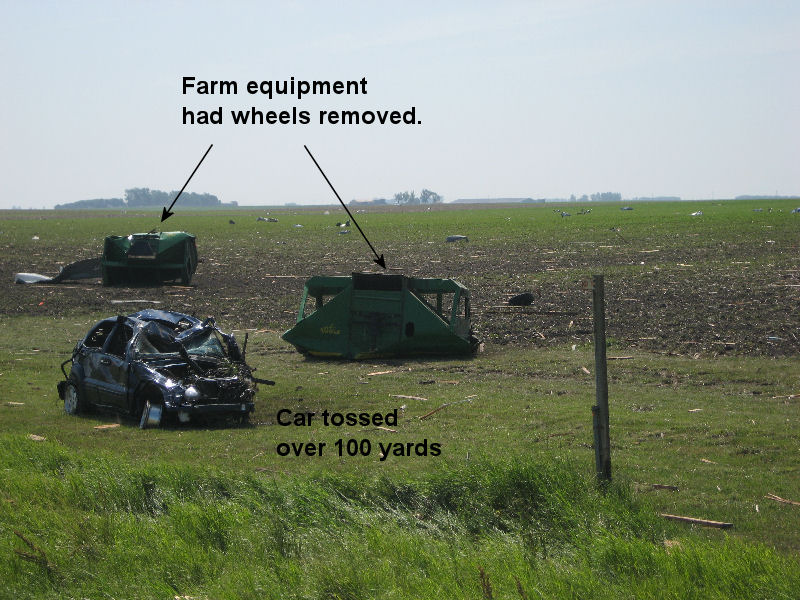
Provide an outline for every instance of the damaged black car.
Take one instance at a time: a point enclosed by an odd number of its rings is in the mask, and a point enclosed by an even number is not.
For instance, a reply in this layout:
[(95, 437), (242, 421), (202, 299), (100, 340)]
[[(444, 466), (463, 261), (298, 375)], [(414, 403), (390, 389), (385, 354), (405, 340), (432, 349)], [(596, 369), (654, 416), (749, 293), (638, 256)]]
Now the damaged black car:
[[(71, 357), (60, 365), (66, 379), (58, 383), (59, 397), (63, 400), (65, 413), (76, 414), (93, 407), (113, 410), (139, 419), (140, 428), (157, 427), (168, 417), (184, 424), (198, 417), (233, 417), (244, 423), (254, 408), (254, 397), (258, 383), (271, 385), (275, 382), (256, 378), (245, 361), (246, 339), (244, 348), (240, 348), (233, 335), (223, 333), (211, 317), (202, 321), (194, 317), (176, 312), (148, 309), (129, 315), (106, 319), (96, 324), (76, 346)], [(65, 367), (70, 362), (71, 370), (67, 373)]]

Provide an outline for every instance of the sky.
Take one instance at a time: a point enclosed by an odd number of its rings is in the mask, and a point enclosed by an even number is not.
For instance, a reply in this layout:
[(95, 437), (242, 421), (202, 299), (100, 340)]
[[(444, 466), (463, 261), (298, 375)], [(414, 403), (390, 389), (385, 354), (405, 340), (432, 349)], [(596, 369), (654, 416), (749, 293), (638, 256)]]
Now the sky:
[[(331, 204), (337, 201), (303, 147), (308, 147), (344, 201), (392, 196), (399, 191), (431, 189), (450, 201), (460, 198), (532, 197), (559, 198), (610, 191), (626, 197), (679, 196), (685, 199), (728, 198), (743, 194), (800, 195), (800, 1), (693, 1), (355, 2), (113, 2), (57, 2), (0, 0), (0, 175), (0, 208), (47, 208), (81, 199), (123, 197), (125, 189), (140, 187), (169, 191), (180, 189), (211, 143), (213, 147), (185, 191), (211, 194), (240, 205)], [(286, 81), (292, 78), (311, 81), (367, 81), (366, 94), (295, 97), (246, 93), (247, 81)], [(319, 111), (409, 111), (413, 106), (417, 123), (374, 125), (319, 124)], [(234, 125), (230, 112), (250, 109), (309, 112), (309, 124)], [(184, 93), (183, 77), (206, 81), (237, 81), (237, 95)], [(222, 109), (222, 124), (183, 124), (183, 108), (193, 111)]]

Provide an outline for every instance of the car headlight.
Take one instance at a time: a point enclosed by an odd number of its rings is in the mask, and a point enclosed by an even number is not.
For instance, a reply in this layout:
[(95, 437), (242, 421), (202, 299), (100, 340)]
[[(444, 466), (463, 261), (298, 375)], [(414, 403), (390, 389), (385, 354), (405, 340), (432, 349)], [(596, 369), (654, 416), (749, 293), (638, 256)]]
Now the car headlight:
[(201, 397), (201, 393), (197, 388), (193, 386), (189, 386), (184, 393), (184, 398), (188, 401), (193, 402)]

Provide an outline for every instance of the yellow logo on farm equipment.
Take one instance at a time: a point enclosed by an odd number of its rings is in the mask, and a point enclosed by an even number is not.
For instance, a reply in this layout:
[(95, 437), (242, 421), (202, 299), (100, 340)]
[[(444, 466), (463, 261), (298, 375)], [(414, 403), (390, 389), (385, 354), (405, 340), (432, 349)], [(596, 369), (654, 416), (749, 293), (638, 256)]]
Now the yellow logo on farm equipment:
[(336, 329), (334, 325), (332, 324), (320, 328), (320, 332), (325, 335), (338, 335), (341, 333), (339, 329)]

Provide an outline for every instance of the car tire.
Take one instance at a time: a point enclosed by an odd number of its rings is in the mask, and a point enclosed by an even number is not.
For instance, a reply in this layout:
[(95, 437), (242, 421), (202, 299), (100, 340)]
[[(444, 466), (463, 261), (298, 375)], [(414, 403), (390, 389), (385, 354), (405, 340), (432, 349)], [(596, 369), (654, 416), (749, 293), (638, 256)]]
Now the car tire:
[(71, 380), (67, 382), (64, 392), (64, 410), (66, 414), (73, 415), (78, 414), (84, 410), (84, 402), (76, 380)]
[(139, 425), (140, 429), (155, 428), (159, 427), (161, 420), (163, 408), (161, 404), (151, 403), (150, 399), (144, 402), (141, 414)]

